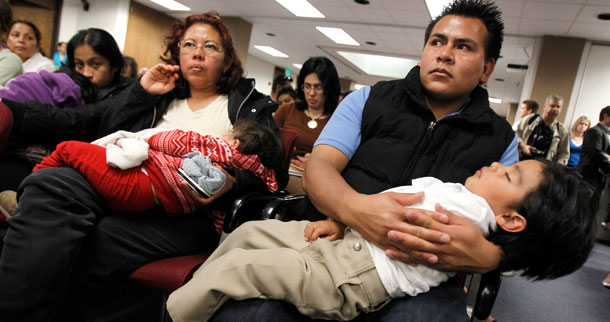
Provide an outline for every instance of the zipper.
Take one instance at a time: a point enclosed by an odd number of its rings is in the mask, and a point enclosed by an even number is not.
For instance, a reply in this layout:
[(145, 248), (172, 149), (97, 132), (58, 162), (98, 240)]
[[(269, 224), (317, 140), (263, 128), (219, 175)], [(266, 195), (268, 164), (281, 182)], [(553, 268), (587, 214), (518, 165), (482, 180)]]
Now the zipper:
[(243, 101), (241, 103), (237, 111), (236, 116), (236, 122), (239, 118), (240, 112), (243, 106), (248, 99), (251, 95), (253, 92), (255, 88), (255, 81), (252, 81), (251, 87), (250, 91)]
[(432, 121), (431, 121), (428, 126), (427, 128), (427, 132), (428, 130), (429, 132), (433, 130), (436, 124), (436, 122)]

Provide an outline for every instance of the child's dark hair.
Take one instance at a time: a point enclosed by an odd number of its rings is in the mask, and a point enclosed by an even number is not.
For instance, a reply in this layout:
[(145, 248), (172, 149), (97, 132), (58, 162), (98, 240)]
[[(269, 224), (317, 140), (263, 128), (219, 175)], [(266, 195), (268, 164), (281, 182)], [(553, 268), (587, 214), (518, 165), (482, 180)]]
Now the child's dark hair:
[(60, 73), (64, 73), (68, 75), (81, 89), (81, 97), (86, 104), (93, 103), (97, 101), (98, 89), (88, 78), (72, 69), (64, 65), (62, 65), (56, 72)]
[(278, 92), (278, 96), (277, 94), (278, 100), (281, 95), (289, 94), (294, 100), (297, 100), (297, 94), (295, 90), (292, 87), (288, 86), (284, 86), (286, 87), (282, 87)]
[(593, 197), (593, 189), (576, 170), (559, 164), (543, 160), (544, 166), (544, 179), (538, 188), (528, 194), (522, 203), (516, 209), (527, 221), (526, 227), (523, 231), (516, 233), (507, 232), (498, 227), (496, 231), (489, 234), (488, 239), (502, 248), (503, 253), (500, 265), (500, 270), (523, 270), (522, 275), (536, 280), (557, 278), (572, 273), (583, 265), (593, 247), (595, 232), (595, 214), (598, 206)]
[(487, 35), (485, 39), (485, 60), (493, 59), (497, 62), (502, 46), (504, 30), (504, 25), (501, 16), (501, 12), (495, 4), (487, 0), (456, 0), (442, 10), (444, 11), (441, 14), (429, 23), (425, 33), (425, 40), (424, 44), (427, 43), (433, 29), (440, 19), (448, 15), (453, 15), (466, 17), (477, 18), (481, 20), (487, 29)]
[(237, 150), (246, 155), (258, 155), (263, 165), (268, 168), (277, 168), (281, 163), (283, 159), (283, 144), (281, 144), (279, 139), (273, 131), (269, 128), (260, 124), (253, 120), (246, 119), (236, 121), (233, 128), (233, 136), (241, 142)]

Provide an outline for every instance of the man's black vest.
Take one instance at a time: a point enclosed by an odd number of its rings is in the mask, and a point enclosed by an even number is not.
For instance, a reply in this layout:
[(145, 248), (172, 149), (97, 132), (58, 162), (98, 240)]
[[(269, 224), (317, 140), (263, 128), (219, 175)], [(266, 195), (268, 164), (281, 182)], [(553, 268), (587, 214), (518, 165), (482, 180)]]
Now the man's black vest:
[(444, 182), (464, 183), (466, 178), (482, 167), (499, 160), (509, 146), (515, 135), (509, 123), (494, 112), (489, 106), (487, 91), (479, 87), (474, 89), (467, 104), (459, 115), (446, 117), (437, 121), (425, 102), (418, 67), (411, 70), (405, 79), (401, 80), (381, 82), (372, 87), (363, 112), (361, 134), (361, 143), (343, 173), (343, 177), (358, 192), (369, 194), (380, 192), (393, 187), (411, 184), (411, 180), (419, 177), (428, 176), (436, 177)]
[[(414, 67), (403, 80), (380, 82), (373, 86), (364, 107), (361, 128), (361, 142), (342, 174), (348, 184), (360, 193), (373, 194), (398, 186), (410, 185), (412, 179), (427, 176), (431, 176), (446, 182), (462, 183), (477, 170), (499, 160), (516, 136), (509, 123), (490, 108), (487, 91), (477, 86), (472, 92), (468, 102), (459, 115), (446, 117), (437, 122), (424, 100), (423, 91), (419, 75), (419, 67)], [(307, 212), (307, 217), (312, 220), (317, 219), (321, 216), (312, 206)]]

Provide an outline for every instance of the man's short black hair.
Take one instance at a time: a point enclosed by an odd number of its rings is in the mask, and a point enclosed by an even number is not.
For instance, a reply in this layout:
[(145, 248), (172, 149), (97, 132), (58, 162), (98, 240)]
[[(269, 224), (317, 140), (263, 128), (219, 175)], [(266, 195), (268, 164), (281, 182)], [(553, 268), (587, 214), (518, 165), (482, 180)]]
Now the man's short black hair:
[(497, 62), (499, 57), (503, 41), (504, 28), (504, 24), (501, 17), (501, 12), (495, 4), (487, 0), (455, 0), (453, 3), (444, 8), (443, 12), (429, 23), (425, 33), (425, 45), (431, 34), (432, 30), (439, 20), (448, 15), (453, 15), (480, 19), (486, 27), (487, 31), (487, 35), (485, 39), (485, 60), (493, 59)]
[(527, 224), (523, 231), (516, 233), (507, 232), (498, 227), (496, 231), (490, 233), (487, 239), (502, 248), (503, 253), (500, 265), (500, 270), (523, 270), (522, 275), (536, 280), (557, 278), (572, 273), (583, 265), (593, 247), (595, 234), (595, 215), (597, 208), (597, 203), (593, 197), (593, 189), (576, 170), (550, 161), (542, 161), (544, 165), (544, 179), (538, 188), (528, 194), (520, 206), (515, 207), (518, 213), (525, 217)]
[(278, 85), (281, 85), (281, 87), (284, 87), (285, 83), (288, 82), (292, 83), (293, 80), (292, 77), (284, 74), (279, 74), (274, 80), (272, 84), (272, 91), (275, 91)]
[(604, 117), (604, 115), (609, 115), (610, 117), (610, 106), (607, 106), (600, 111), (599, 120), (600, 122), (603, 121)]
[(248, 155), (258, 155), (263, 165), (268, 168), (277, 168), (283, 161), (283, 145), (273, 131), (269, 128), (251, 119), (243, 119), (235, 122), (233, 129), (234, 138), (239, 140), (240, 144), (237, 150), (243, 154)]

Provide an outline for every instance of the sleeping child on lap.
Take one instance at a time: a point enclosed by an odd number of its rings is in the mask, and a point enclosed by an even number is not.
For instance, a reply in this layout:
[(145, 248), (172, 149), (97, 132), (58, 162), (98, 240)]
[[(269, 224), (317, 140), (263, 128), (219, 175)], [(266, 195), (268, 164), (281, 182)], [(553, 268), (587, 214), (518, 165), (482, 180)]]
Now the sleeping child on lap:
[[(174, 322), (209, 320), (221, 305), (231, 298), (241, 300), (251, 298), (278, 299), (293, 303), (301, 313), (316, 318), (350, 320), (362, 312), (370, 312), (379, 309), (393, 298), (418, 295), (447, 280), (452, 274), (431, 269), (421, 265), (414, 267), (386, 257), (384, 250), (363, 239), (357, 232), (335, 221), (303, 222), (282, 222), (271, 220), (245, 223), (227, 238), (185, 285), (171, 294), (167, 303), (168, 310)], [(500, 270), (523, 270), (523, 275), (536, 279), (549, 279), (569, 274), (582, 266), (593, 246), (595, 204), (590, 202), (592, 190), (575, 171), (554, 163), (529, 160), (506, 166), (495, 163), (478, 171), (466, 180), (465, 185), (442, 182), (430, 177), (413, 180), (412, 186), (393, 188), (386, 192), (424, 192), (424, 199), (411, 207), (433, 210), (437, 203), (455, 214), (472, 220), (503, 252)]]
[(208, 188), (210, 195), (220, 190), (224, 184), (222, 171), (215, 167), (244, 169), (252, 172), (266, 184), (269, 191), (274, 192), (278, 188), (274, 171), (268, 167), (281, 158), (282, 150), (279, 141), (271, 130), (251, 120), (241, 120), (236, 122), (233, 130), (222, 138), (199, 134), (191, 131), (150, 129), (157, 133), (148, 138), (144, 131), (136, 133), (119, 132), (96, 141), (100, 145), (76, 141), (68, 141), (60, 143), (54, 152), (35, 167), (34, 171), (50, 167), (72, 167), (82, 174), (111, 209), (123, 212), (139, 212), (151, 209), (160, 204), (169, 215), (189, 213), (202, 207), (200, 203), (182, 188), (178, 169), (187, 168), (189, 176), (198, 175), (199, 183)]

